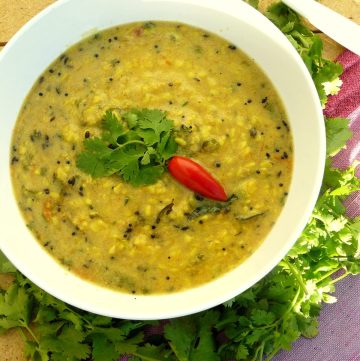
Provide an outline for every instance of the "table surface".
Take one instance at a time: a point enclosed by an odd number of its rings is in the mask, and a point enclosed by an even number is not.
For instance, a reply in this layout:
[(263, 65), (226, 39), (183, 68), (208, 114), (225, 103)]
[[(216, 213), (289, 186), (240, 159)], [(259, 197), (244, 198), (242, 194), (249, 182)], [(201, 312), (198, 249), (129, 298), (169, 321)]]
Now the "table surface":
[[(54, 2), (54, 0), (0, 0), (0, 51), (20, 27), (45, 7)], [(22, 339), (17, 331), (12, 331), (0, 336), (0, 361), (25, 361), (23, 354), (23, 343)], [(322, 3), (336, 11), (353, 20), (360, 24), (360, 0), (321, 0)], [(324, 39), (324, 48), (325, 58), (334, 59), (344, 50), (341, 46), (324, 35), (320, 33), (319, 35)], [(0, 274), (0, 287), (6, 287), (10, 281), (8, 277)], [(260, 9), (263, 10), (275, 0), (260, 0)]]

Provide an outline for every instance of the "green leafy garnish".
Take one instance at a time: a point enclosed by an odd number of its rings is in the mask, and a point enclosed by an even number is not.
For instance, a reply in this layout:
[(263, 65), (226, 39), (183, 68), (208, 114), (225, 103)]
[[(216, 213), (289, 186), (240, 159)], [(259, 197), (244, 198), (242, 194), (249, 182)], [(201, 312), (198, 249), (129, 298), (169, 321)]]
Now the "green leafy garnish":
[(258, 9), (259, 4), (259, 0), (245, 0), (245, 2), (246, 2), (250, 5), (254, 7), (256, 9)]
[(327, 155), (331, 156), (336, 154), (350, 138), (352, 134), (349, 128), (349, 120), (344, 118), (334, 118), (332, 119), (328, 119), (325, 123), (326, 127), (327, 139), (326, 137), (327, 143)]
[[(269, 7), (265, 15), (282, 31), (301, 56), (311, 75), (319, 95), (322, 106), (326, 105), (328, 97), (326, 84), (333, 82), (341, 75), (343, 69), (341, 64), (322, 58), (323, 45), (322, 40), (303, 24), (298, 14), (284, 4), (280, 2)], [(337, 93), (331, 90), (332, 95)]]
[(101, 126), (102, 132), (101, 137), (88, 138), (83, 141), (84, 151), (77, 156), (77, 167), (84, 172), (96, 178), (118, 174), (125, 181), (135, 186), (146, 185), (155, 183), (165, 170), (165, 162), (174, 155), (177, 150), (177, 146), (173, 133), (173, 122), (167, 118), (165, 113), (159, 110), (141, 109), (143, 110), (134, 109), (119, 116), (114, 110), (108, 110), (104, 115)]
[(0, 252), (0, 273), (11, 273), (16, 272), (16, 268), (10, 263), (1, 251)]
[(212, 330), (220, 316), (219, 311), (211, 310), (193, 316), (181, 318), (174, 320), (165, 326), (164, 334), (168, 341), (170, 347), (176, 358), (175, 360), (186, 361), (197, 361), (201, 360), (212, 361), (220, 361), (219, 355), (216, 351), (216, 345)]

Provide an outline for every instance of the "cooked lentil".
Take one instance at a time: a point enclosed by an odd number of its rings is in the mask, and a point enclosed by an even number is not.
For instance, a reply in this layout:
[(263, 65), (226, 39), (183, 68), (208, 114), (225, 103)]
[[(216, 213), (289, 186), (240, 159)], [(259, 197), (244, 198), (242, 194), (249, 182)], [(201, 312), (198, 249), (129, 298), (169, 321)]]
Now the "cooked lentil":
[[(167, 293), (201, 285), (230, 271), (253, 253), (266, 236), (279, 215), (290, 184), (293, 158), (291, 133), (282, 104), (273, 86), (256, 64), (232, 44), (217, 36), (189, 26), (168, 22), (149, 22), (124, 25), (103, 31), (82, 41), (62, 54), (41, 76), (29, 94), (19, 115), (14, 133), (10, 163), (16, 196), (28, 227), (43, 246), (61, 263), (81, 277), (99, 284), (133, 294)], [(167, 111), (178, 130), (176, 141), (180, 147), (179, 153), (191, 157), (212, 172), (232, 197), (228, 203), (218, 204), (194, 195), (166, 174), (155, 184), (137, 189), (115, 176), (95, 180), (76, 169), (76, 156), (81, 149), (83, 139), (100, 134), (99, 123), (104, 112), (110, 108), (130, 109), (135, 108), (157, 108)]]

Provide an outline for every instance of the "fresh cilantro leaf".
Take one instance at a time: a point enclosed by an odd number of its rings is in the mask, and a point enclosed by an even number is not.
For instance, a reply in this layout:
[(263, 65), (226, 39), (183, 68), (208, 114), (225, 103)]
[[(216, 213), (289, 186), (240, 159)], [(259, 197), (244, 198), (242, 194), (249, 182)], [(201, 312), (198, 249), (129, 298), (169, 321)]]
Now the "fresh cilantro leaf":
[(105, 142), (100, 138), (94, 137), (96, 138), (91, 138), (85, 139), (83, 143), (85, 150), (95, 155), (99, 158), (105, 158), (109, 155), (110, 155), (112, 151), (111, 150)]
[(21, 288), (17, 283), (13, 283), (7, 291), (3, 293), (0, 293), (0, 327), (4, 329), (9, 329), (18, 326), (27, 328), (30, 322), (31, 318), (32, 307), (33, 301), (32, 297), (27, 293), (25, 288)]
[(328, 100), (326, 89), (327, 83), (337, 80), (343, 70), (341, 64), (327, 60), (322, 57), (323, 45), (322, 40), (303, 24), (299, 16), (292, 10), (284, 4), (280, 2), (272, 5), (267, 9), (266, 16), (284, 33), (287, 38), (300, 54), (312, 77), (316, 88), (318, 92), (321, 104), (324, 107)]
[(249, 352), (246, 346), (242, 344), (240, 344), (237, 349), (236, 354), (236, 360), (248, 360)]
[(259, 0), (245, 0), (247, 3), (256, 9), (258, 9), (259, 4)]
[[(163, 134), (162, 135), (158, 145), (158, 150), (160, 153), (164, 153), (166, 147), (170, 138), (170, 132), (166, 132)], [(175, 144), (177, 144), (174, 138), (171, 138)], [(176, 147), (175, 151), (176, 153), (176, 149), (177, 149)], [(177, 148), (177, 145), (176, 146)]]
[(16, 269), (5, 256), (0, 250), (0, 273), (15, 273), (16, 271)]
[(170, 346), (179, 361), (194, 361), (201, 360), (216, 361), (220, 360), (219, 356), (216, 351), (216, 345), (213, 333), (213, 328), (218, 321), (219, 317), (218, 311), (211, 310), (205, 313), (197, 315), (191, 318), (189, 317), (185, 317), (173, 320), (165, 326), (165, 334), (170, 343)]
[(87, 152), (84, 152), (80, 154), (79, 153), (76, 164), (79, 169), (89, 174), (93, 177), (96, 178), (104, 176), (106, 173), (104, 163), (101, 158), (99, 158), (92, 154)]
[(132, 144), (128, 143), (128, 144), (114, 150), (109, 157), (111, 161), (111, 167), (118, 170), (118, 171), (122, 176), (125, 181), (129, 181), (138, 177), (139, 173), (139, 162), (140, 158), (144, 156), (146, 149), (145, 145), (137, 144)]
[(36, 342), (28, 341), (25, 342), (24, 353), (25, 357), (33, 361), (49, 361), (49, 357), (48, 352), (47, 350), (42, 350)]
[(232, 306), (235, 302), (236, 301), (235, 298), (233, 298), (223, 303), (224, 306), (227, 307), (231, 308)]
[(139, 172), (137, 176), (132, 179), (132, 184), (136, 186), (147, 185), (155, 183), (156, 180), (160, 178), (160, 177), (164, 172), (164, 167), (159, 165), (155, 166), (144, 166), (139, 169)]
[(116, 171), (109, 166), (109, 157), (112, 152), (104, 142), (99, 138), (94, 138), (92, 139), (84, 139), (84, 145), (85, 151), (78, 155), (76, 164), (79, 169), (89, 174), (95, 178), (101, 177), (113, 174)]
[(158, 137), (159, 142), (161, 133), (165, 132), (169, 132), (173, 127), (173, 122), (166, 118), (166, 114), (158, 110), (154, 109), (154, 110), (144, 109), (140, 112), (139, 127), (141, 129), (149, 129), (153, 130)]
[[(121, 324), (118, 324), (117, 327), (121, 332), (123, 336), (128, 336), (133, 332), (136, 330), (141, 330), (144, 325), (144, 323), (140, 321), (136, 322), (137, 321), (122, 321)], [(143, 337), (144, 337), (142, 332), (138, 333), (137, 333), (136, 337), (131, 338), (131, 341), (136, 343), (140, 343), (143, 341)], [(149, 324), (152, 322), (150, 321), (147, 323)], [(152, 323), (155, 324), (154, 320)]]
[(167, 138), (166, 144), (163, 140), (163, 138), (166, 139), (165, 136), (161, 139), (162, 143), (160, 142), (159, 146), (165, 143), (163, 150), (161, 151), (163, 159), (166, 160), (170, 159), (176, 152), (178, 148), (178, 144), (176, 143), (175, 138), (171, 136)]
[(216, 345), (215, 340), (213, 336), (213, 327), (217, 322), (219, 318), (219, 312), (213, 310), (209, 310), (208, 312), (202, 314), (197, 317), (197, 339), (195, 344), (191, 352), (190, 359), (192, 361), (202, 360), (211, 361), (218, 361), (220, 360), (219, 356), (216, 352)]
[(257, 343), (262, 339), (263, 339), (266, 334), (267, 336), (268, 331), (265, 329), (260, 328), (256, 328), (248, 334), (245, 340), (246, 340), (246, 344), (249, 346), (252, 346)]
[(92, 357), (94, 361), (114, 361), (118, 359), (119, 358), (119, 354), (117, 350), (116, 351), (115, 346), (105, 335), (101, 334), (95, 334), (93, 335), (92, 336)]
[[(160, 345), (158, 346), (147, 343), (144, 346), (138, 347), (136, 353), (135, 351), (135, 356), (136, 356), (135, 360), (148, 361), (182, 361), (177, 358), (172, 357), (168, 355), (169, 353), (167, 349), (166, 351), (165, 345)], [(128, 360), (132, 361), (132, 359)]]
[(349, 129), (349, 120), (344, 118), (333, 118), (331, 119), (327, 119), (325, 123), (326, 127), (327, 152), (328, 156), (333, 156), (341, 149), (345, 146), (346, 142), (351, 138), (352, 133)]
[(301, 315), (296, 315), (297, 319), (297, 323), (300, 331), (304, 337), (309, 338), (313, 338), (317, 336), (318, 334), (318, 322), (316, 318), (307, 318)]
[(105, 114), (102, 121), (102, 128), (104, 132), (102, 136), (102, 140), (108, 142), (108, 143), (116, 145), (117, 142), (119, 137), (124, 134), (124, 129), (123, 127), (119, 122), (117, 117), (113, 111), (112, 110), (108, 110)]
[(141, 160), (141, 165), (147, 165), (151, 163), (152, 157), (152, 156), (156, 156), (157, 153), (156, 152), (154, 148), (150, 147), (149, 147), (144, 154)]
[(68, 326), (64, 326), (61, 330), (60, 334), (56, 334), (43, 337), (41, 344), (42, 348), (52, 353), (52, 360), (82, 360), (87, 358), (91, 354), (91, 350), (89, 345), (83, 342), (85, 337), (83, 333), (74, 329), (74, 328)]
[(164, 333), (169, 342), (171, 348), (179, 361), (189, 361), (190, 355), (191, 350), (196, 337), (196, 325), (193, 318), (189, 317), (182, 317), (184, 318), (175, 319), (165, 326)]
[[(134, 109), (119, 117), (115, 112), (110, 110), (105, 113), (102, 125), (103, 134), (99, 137), (84, 140), (84, 151), (79, 154), (77, 158), (77, 167), (84, 172), (89, 174), (95, 178), (118, 174), (126, 181), (135, 186), (147, 185), (155, 183), (165, 170), (165, 162), (174, 155), (177, 150), (177, 146), (173, 134), (173, 122), (167, 118), (165, 113), (155, 109), (144, 109), (140, 110)], [(120, 118), (123, 120), (124, 124), (120, 123)]]
[(273, 313), (264, 311), (264, 310), (257, 309), (252, 312), (251, 319), (256, 326), (269, 325), (273, 323), (275, 319), (275, 317)]
[(139, 117), (138, 113), (139, 114), (138, 110), (133, 110), (128, 112), (123, 115), (123, 119), (127, 122), (129, 129), (131, 129), (135, 128), (138, 124)]
[(139, 333), (134, 336), (135, 337), (129, 338), (125, 341), (127, 342), (116, 342), (115, 347), (119, 354), (135, 354), (139, 355), (140, 348), (139, 345), (143, 345), (144, 337), (143, 333), (139, 331)]
[(153, 146), (154, 144), (159, 142), (159, 135), (152, 129), (139, 129), (137, 132), (137, 133), (147, 146)]
[(110, 327), (110, 326), (112, 323), (112, 319), (109, 317), (108, 317), (97, 315), (94, 314), (89, 321), (94, 326), (103, 326)]
[(40, 323), (48, 323), (56, 319), (57, 315), (57, 313), (52, 307), (44, 306), (43, 306), (39, 308), (39, 309), (34, 320), (35, 322)]
[(83, 327), (83, 321), (81, 317), (80, 317), (75, 313), (70, 310), (65, 310), (61, 312), (60, 312), (58, 316), (59, 317), (63, 320), (69, 321), (69, 322), (73, 324), (74, 329), (77, 331), (81, 331)]

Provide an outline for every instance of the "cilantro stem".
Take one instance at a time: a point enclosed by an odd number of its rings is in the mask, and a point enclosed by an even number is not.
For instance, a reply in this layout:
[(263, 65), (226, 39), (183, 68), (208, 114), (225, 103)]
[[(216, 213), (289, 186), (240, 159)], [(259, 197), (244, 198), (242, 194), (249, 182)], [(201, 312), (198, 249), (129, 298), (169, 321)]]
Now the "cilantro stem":
[(298, 303), (298, 299), (300, 295), (301, 291), (301, 288), (299, 287), (290, 305), (283, 315), (282, 316), (280, 320), (285, 318), (292, 310), (296, 305)]
[(262, 361), (263, 359), (263, 354), (265, 345), (265, 341), (266, 341), (265, 339), (257, 349), (253, 359), (255, 361)]
[(171, 350), (170, 348), (168, 351), (164, 353), (164, 358), (167, 359), (173, 352), (172, 348)]
[(173, 346), (172, 342), (169, 342), (169, 345), (171, 349), (175, 355), (176, 357), (176, 351)]
[(272, 324), (260, 327), (257, 328), (259, 329), (266, 329), (276, 327), (292, 310), (298, 302), (298, 298), (299, 298), (301, 292), (301, 288), (299, 287), (291, 303), (288, 308), (279, 319), (278, 319), (274, 322)]
[(136, 352), (131, 352), (131, 355), (134, 356), (139, 357), (141, 360), (146, 361), (161, 361), (161, 359), (151, 357), (140, 354)]
[(262, 361), (263, 359), (264, 353), (265, 341), (263, 341), (260, 348), (259, 361)]
[(349, 275), (350, 273), (351, 272), (347, 271), (345, 273), (335, 279), (331, 280), (328, 284), (329, 285), (331, 285), (339, 281)]
[(38, 339), (32, 330), (28, 325), (24, 324), (23, 326), (28, 332), (36, 343), (39, 344), (40, 344), (39, 340)]
[(28, 338), (25, 334), (22, 327), (16, 327), (16, 328), (20, 334), (20, 335), (24, 341), (24, 342), (28, 341)]
[(120, 148), (120, 149), (130, 144), (139, 144), (144, 145), (146, 144), (142, 141), (138, 140), (133, 140), (129, 141), (123, 144), (119, 145), (118, 144), (118, 148)]
[(278, 347), (274, 349), (267, 357), (264, 361), (268, 361), (272, 360), (273, 357), (279, 352), (280, 348), (281, 347)]
[(332, 270), (324, 274), (316, 283), (317, 284), (318, 284), (324, 280), (329, 277), (333, 274), (337, 272), (343, 268), (344, 267), (340, 267), (334, 270)]
[(302, 276), (298, 269), (292, 264), (285, 259), (283, 259), (280, 263), (284, 264), (288, 267), (291, 272), (295, 277), (304, 293), (307, 294), (308, 294), (308, 292)]

